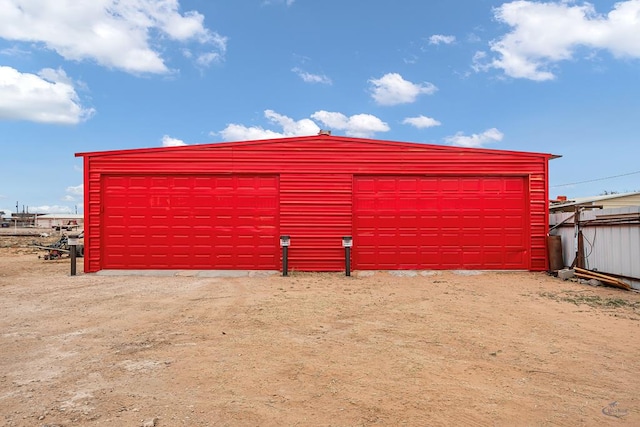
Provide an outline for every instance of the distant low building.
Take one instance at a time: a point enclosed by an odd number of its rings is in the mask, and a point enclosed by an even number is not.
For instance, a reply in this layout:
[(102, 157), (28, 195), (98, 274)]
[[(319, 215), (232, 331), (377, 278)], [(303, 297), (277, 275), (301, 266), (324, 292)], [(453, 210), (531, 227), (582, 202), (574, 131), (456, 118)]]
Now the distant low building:
[(575, 211), (576, 207), (593, 208), (600, 208), (604, 209), (625, 207), (634, 206), (640, 206), (640, 192), (634, 192), (585, 197), (569, 199), (560, 195), (556, 200), (552, 200), (550, 204), (550, 212), (571, 212)]
[(12, 225), (19, 227), (35, 227), (35, 220), (38, 215), (37, 213), (22, 212), (20, 213), (12, 213), (10, 218), (5, 218), (5, 222), (11, 222)]
[(81, 214), (44, 214), (36, 216), (36, 227), (41, 228), (51, 228), (59, 230), (61, 229), (70, 230), (83, 227), (84, 221), (84, 216)]

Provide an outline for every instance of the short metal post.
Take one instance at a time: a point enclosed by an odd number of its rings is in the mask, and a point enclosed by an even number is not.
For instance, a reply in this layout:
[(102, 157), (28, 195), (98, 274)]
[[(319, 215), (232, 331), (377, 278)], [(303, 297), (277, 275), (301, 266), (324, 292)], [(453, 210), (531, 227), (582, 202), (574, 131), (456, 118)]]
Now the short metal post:
[(287, 246), (283, 246), (283, 276), (288, 276), (288, 248)]
[(352, 238), (351, 236), (344, 236), (342, 239), (342, 244), (345, 249), (345, 272), (346, 276), (350, 276), (351, 274), (351, 260), (350, 262), (351, 254), (351, 248), (353, 243)]
[(70, 248), (70, 254), (71, 270), (70, 275), (75, 277), (76, 273), (76, 249), (78, 242), (78, 236), (76, 235), (69, 235), (68, 238), (68, 244)]
[(283, 276), (288, 276), (288, 248), (290, 244), (290, 236), (286, 235), (282, 235), (281, 237), (280, 235), (280, 244), (282, 248), (283, 266)]
[(346, 265), (346, 276), (350, 276), (351, 274), (350, 257), (351, 249), (350, 247), (346, 247), (345, 249)]

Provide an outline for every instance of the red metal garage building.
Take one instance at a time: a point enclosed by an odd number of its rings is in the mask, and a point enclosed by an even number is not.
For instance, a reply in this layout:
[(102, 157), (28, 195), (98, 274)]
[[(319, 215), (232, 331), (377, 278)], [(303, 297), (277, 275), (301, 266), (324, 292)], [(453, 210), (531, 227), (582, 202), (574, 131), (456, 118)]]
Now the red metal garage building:
[(76, 154), (84, 158), (85, 220), (85, 272), (93, 272), (104, 269), (281, 269), (280, 235), (290, 235), (289, 267), (301, 271), (338, 271), (344, 269), (344, 253), (341, 243), (342, 236), (353, 236), (352, 265), (353, 269), (496, 269), (543, 270), (547, 268), (546, 234), (548, 221), (547, 198), (549, 154), (466, 148), (321, 135), (280, 139), (85, 153)]

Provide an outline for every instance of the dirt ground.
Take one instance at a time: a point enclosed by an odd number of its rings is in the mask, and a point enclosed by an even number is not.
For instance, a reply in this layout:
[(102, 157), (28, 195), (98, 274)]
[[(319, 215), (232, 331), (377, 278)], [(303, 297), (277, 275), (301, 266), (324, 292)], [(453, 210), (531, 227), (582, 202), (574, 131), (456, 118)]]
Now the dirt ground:
[(69, 275), (69, 261), (40, 261), (35, 251), (5, 243), (0, 250), (0, 424), (7, 426), (398, 426), (583, 426), (640, 425), (640, 294), (558, 280), (543, 273), (480, 273), (443, 272), (401, 276), (383, 272), (356, 275), (295, 273), (290, 276), (226, 278)]

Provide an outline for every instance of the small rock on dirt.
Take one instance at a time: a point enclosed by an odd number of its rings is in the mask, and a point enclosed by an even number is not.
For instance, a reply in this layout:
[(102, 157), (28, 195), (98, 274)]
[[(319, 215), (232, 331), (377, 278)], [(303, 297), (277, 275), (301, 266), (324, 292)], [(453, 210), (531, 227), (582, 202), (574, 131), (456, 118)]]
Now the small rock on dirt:
[(157, 424), (158, 418), (156, 417), (149, 420), (144, 421), (141, 426), (142, 427), (155, 427)]
[(389, 274), (393, 276), (400, 277), (416, 277), (418, 273), (416, 271), (410, 270), (398, 270), (396, 271), (389, 271)]
[(567, 280), (574, 277), (575, 275), (574, 270), (570, 269), (561, 269), (563, 270), (559, 270), (557, 274), (559, 279), (563, 280)]
[(477, 270), (453, 270), (452, 273), (462, 276), (474, 276), (481, 275), (485, 272)]

